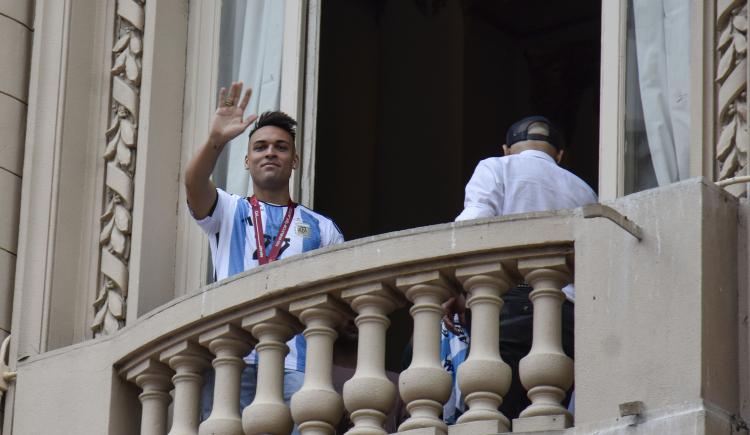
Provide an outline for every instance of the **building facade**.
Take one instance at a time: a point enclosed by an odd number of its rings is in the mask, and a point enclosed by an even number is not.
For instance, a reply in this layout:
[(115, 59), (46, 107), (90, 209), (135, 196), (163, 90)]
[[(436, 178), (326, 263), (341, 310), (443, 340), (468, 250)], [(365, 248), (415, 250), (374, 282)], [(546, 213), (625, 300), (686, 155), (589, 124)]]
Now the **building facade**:
[[(400, 371), (399, 391), (409, 414), (399, 431), (413, 433), (744, 434), (750, 421), (750, 354), (748, 276), (747, 0), (509, 2), (474, 0), (0, 0), (0, 338), (5, 339), (0, 356), (3, 435), (44, 432), (66, 434), (288, 433), (294, 420), (304, 434), (333, 433), (345, 408), (358, 434), (378, 434), (396, 393), (385, 371)], [(183, 167), (205, 139), (219, 87), (239, 78), (254, 87), (253, 111), (281, 109), (300, 121), (297, 145), (302, 165), (290, 181), (294, 199), (334, 217), (352, 240), (213, 282), (207, 241), (189, 215), (182, 186)], [(478, 159), (494, 155), (509, 123), (531, 113), (545, 113), (561, 126), (570, 145), (564, 164), (598, 191), (600, 204), (570, 210), (507, 216), (460, 223), (451, 222), (461, 207), (463, 187)], [(533, 405), (512, 422), (497, 411), (507, 374), (495, 345), (501, 294), (522, 280), (534, 286), (534, 346), (520, 371)], [(449, 384), (438, 359), (440, 303), (465, 290), (473, 313), (471, 353), (459, 377), (468, 408), (459, 424), (447, 427), (439, 417)], [(296, 332), (305, 333), (308, 349), (305, 384), (289, 408), (281, 399), (281, 345)], [(334, 390), (331, 378), (337, 327), (355, 318), (359, 333), (356, 372), (340, 393)], [(235, 391), (244, 356), (253, 346), (260, 354), (261, 383), (254, 404), (239, 413)], [(563, 285), (576, 281), (575, 363), (561, 352), (559, 317)], [(213, 176), (218, 185), (246, 195), (248, 178), (238, 166), (245, 144), (231, 144)], [(215, 370), (217, 392), (213, 415), (199, 427), (197, 409), (204, 370)], [(560, 405), (565, 390), (575, 384), (575, 413)], [(406, 370), (398, 364), (411, 335), (415, 354)]]

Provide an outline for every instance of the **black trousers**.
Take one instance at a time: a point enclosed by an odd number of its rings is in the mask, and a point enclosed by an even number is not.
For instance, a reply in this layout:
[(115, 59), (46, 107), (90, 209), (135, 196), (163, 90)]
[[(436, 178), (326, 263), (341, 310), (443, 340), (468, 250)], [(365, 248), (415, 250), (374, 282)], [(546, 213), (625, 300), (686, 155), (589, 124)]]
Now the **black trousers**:
[[(518, 285), (503, 296), (504, 304), (501, 312), (500, 325), (500, 348), (501, 358), (512, 368), (512, 380), (510, 390), (506, 395), (500, 408), (504, 415), (511, 420), (517, 417), (530, 403), (519, 377), (519, 361), (528, 354), (532, 346), (533, 323), (533, 306), (528, 296), (532, 289), (527, 285)], [(567, 300), (563, 303), (562, 328), (562, 338), (564, 351), (569, 357), (574, 358), (574, 327), (573, 304)], [(572, 389), (567, 395), (564, 405), (567, 406)]]

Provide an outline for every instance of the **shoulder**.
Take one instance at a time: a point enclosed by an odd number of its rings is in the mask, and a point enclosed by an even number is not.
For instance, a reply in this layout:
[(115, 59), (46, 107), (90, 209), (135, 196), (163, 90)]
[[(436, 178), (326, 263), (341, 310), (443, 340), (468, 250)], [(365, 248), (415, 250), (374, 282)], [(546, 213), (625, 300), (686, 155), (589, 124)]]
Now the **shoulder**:
[(305, 220), (311, 220), (318, 224), (318, 226), (339, 234), (343, 236), (344, 235), (332, 219), (305, 206), (301, 204), (298, 205), (298, 210), (302, 219)]

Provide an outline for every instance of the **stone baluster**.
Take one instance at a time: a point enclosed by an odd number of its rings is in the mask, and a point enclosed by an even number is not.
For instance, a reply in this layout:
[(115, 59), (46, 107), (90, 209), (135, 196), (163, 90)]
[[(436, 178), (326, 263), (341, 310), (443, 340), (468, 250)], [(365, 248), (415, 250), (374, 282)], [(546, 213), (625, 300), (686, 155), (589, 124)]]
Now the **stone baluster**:
[(380, 283), (373, 283), (347, 289), (342, 292), (342, 297), (358, 314), (355, 321), (358, 328), (358, 343), (356, 371), (352, 378), (345, 383), (343, 392), (345, 406), (355, 427), (348, 431), (346, 435), (386, 435), (387, 433), (383, 428), (387, 415), (393, 408), (396, 397), (396, 388), (386, 375), (385, 368), (386, 334), (390, 321), (387, 315), (397, 306), (399, 298), (391, 289)]
[(411, 417), (399, 426), (399, 431), (403, 431), (422, 428), (432, 428), (436, 434), (446, 435), (448, 426), (441, 420), (442, 407), (450, 396), (452, 380), (450, 374), (441, 366), (440, 355), (440, 322), (443, 315), (442, 303), (455, 292), (443, 273), (432, 271), (398, 277), (396, 285), (413, 304), (410, 310), (414, 322), (413, 339), (413, 356), (409, 368), (402, 372), (399, 379), (399, 389)]
[(168, 435), (198, 435), (201, 390), (203, 379), (202, 375), (206, 368), (210, 367), (210, 362), (213, 356), (204, 348), (192, 341), (183, 341), (167, 349), (160, 354), (160, 360), (170, 366), (175, 372), (172, 381), (174, 385), (174, 399), (172, 425)]
[(509, 432), (510, 422), (498, 409), (511, 384), (511, 369), (501, 358), (499, 348), (499, 324), (500, 314), (503, 303), (501, 296), (509, 290), (511, 283), (503, 266), (497, 262), (462, 267), (456, 270), (456, 277), (463, 285), (468, 297), (467, 306), (471, 311), (471, 346), (468, 358), (458, 369), (458, 383), (469, 409), (456, 422), (462, 424), (476, 422), (485, 422), (483, 430), (476, 427), (471, 433), (483, 432), (488, 433)]
[(302, 435), (334, 435), (336, 426), (341, 418), (343, 411), (341, 396), (334, 390), (332, 379), (333, 347), (337, 334), (336, 329), (352, 313), (347, 305), (327, 294), (321, 294), (302, 300), (293, 302), (290, 306), (290, 311), (298, 317), (305, 326), (304, 333), (307, 346), (304, 382), (300, 390), (292, 396), (291, 405), (292, 416)]
[[(549, 430), (562, 429), (572, 426), (572, 416), (561, 403), (573, 382), (573, 360), (564, 353), (562, 343), (562, 305), (566, 297), (561, 289), (566, 283), (570, 282), (570, 273), (565, 256), (554, 256), (519, 260), (518, 268), (533, 289), (529, 296), (534, 308), (532, 347), (528, 355), (521, 360), (519, 367), (519, 374), (522, 383), (528, 392), (528, 396), (532, 403), (520, 414), (520, 418), (514, 421), (514, 431)], [(525, 421), (526, 417), (535, 419)]]
[(298, 320), (285, 311), (276, 308), (272, 308), (254, 314), (244, 318), (242, 323), (244, 328), (250, 330), (258, 340), (256, 347), (258, 358), (257, 384), (255, 397), (252, 403), (242, 411), (242, 426), (246, 435), (259, 434), (266, 434), (287, 435), (292, 431), (293, 425), (289, 407), (285, 404), (283, 394), (284, 370), (284, 360), (289, 350), (286, 342), (301, 328)]
[(245, 366), (243, 358), (249, 351), (254, 341), (251, 335), (235, 325), (225, 324), (200, 335), (199, 340), (200, 344), (209, 348), (215, 356), (212, 362), (215, 373), (213, 407), (209, 416), (199, 427), (199, 435), (242, 435), (242, 423), (239, 408), (241, 374)]
[(143, 392), (138, 396), (142, 405), (141, 424), (140, 435), (163, 435), (167, 429), (167, 410), (171, 399), (169, 392), (172, 388), (171, 380), (172, 372), (168, 367), (153, 359), (147, 359), (130, 369), (127, 373), (128, 381), (133, 382), (141, 388)]

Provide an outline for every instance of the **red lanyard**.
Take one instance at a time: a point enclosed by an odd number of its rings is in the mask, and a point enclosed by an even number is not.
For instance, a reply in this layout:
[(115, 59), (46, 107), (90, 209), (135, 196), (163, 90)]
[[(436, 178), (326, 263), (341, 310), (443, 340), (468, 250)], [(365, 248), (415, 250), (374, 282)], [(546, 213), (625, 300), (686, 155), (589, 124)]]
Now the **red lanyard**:
[(252, 209), (252, 218), (255, 231), (255, 236), (258, 260), (259, 265), (263, 265), (276, 260), (279, 256), (282, 244), (290, 226), (293, 217), (296, 204), (290, 200), (284, 219), (277, 235), (274, 241), (270, 255), (266, 255), (261, 213), (259, 202), (255, 195), (249, 198)]

